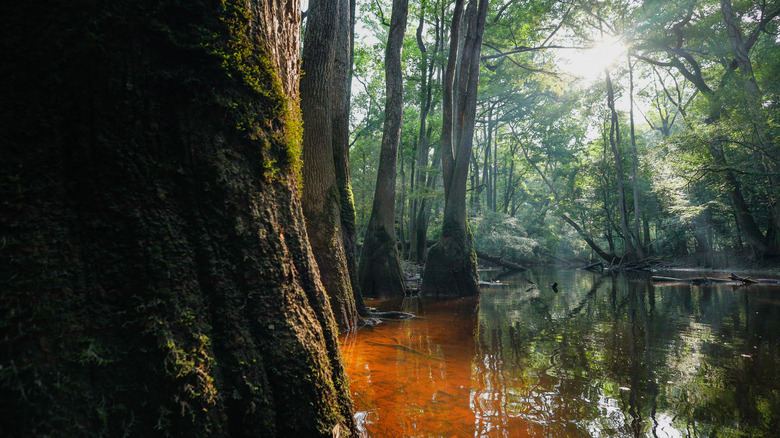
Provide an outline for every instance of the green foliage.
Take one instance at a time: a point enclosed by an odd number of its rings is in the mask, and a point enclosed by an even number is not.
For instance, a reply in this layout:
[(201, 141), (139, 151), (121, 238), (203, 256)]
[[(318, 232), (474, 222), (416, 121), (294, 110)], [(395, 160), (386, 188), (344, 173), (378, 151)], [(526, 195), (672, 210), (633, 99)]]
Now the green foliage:
[[(762, 235), (780, 249), (780, 129), (780, 53), (777, 42), (778, 18), (758, 23), (775, 9), (766, 3), (738, 0), (731, 1), (744, 42), (752, 36), (749, 59), (759, 92), (756, 96), (746, 92), (746, 73), (735, 67), (733, 46), (726, 31), (721, 1), (699, 0), (676, 4), (654, 0), (639, 4), (620, 0), (593, 4), (544, 1), (492, 4), (485, 31), (473, 158), (469, 178), (469, 215), (476, 219), (496, 212), (517, 218), (530, 238), (538, 243), (539, 252), (564, 257), (591, 256), (581, 236), (559, 218), (562, 213), (574, 219), (596, 244), (620, 254), (625, 244), (619, 213), (615, 161), (609, 142), (610, 123), (604, 74), (582, 80), (563, 70), (562, 63), (578, 47), (596, 45), (605, 34), (618, 38), (627, 51), (609, 67), (615, 94), (620, 142), (616, 145), (622, 161), (628, 222), (640, 221), (640, 236), (629, 237), (634, 243), (649, 244), (662, 253), (677, 254), (696, 249), (695, 239), (705, 234), (715, 250), (738, 250), (745, 243), (743, 230), (735, 220), (727, 173), (731, 172)], [(386, 32), (379, 9), (389, 10), (384, 1), (362, 5), (363, 26), (374, 39), (363, 38), (356, 51), (357, 92), (355, 96), (353, 166), (357, 214), (370, 209), (383, 98), (381, 48)], [(409, 189), (410, 170), (415, 156), (419, 126), (421, 53), (412, 35), (407, 35), (404, 48), (405, 92), (403, 153), (399, 158), (407, 175), (398, 185)], [(440, 3), (428, 1), (423, 11), (421, 3), (410, 5), (410, 29), (416, 26), (420, 12), (426, 14), (423, 38), (431, 56), (435, 18), (441, 14)], [(440, 83), (434, 74), (433, 108), (427, 121), (435, 126), (430, 143), (436, 147), (441, 109)], [(440, 186), (407, 190), (406, 214), (410, 203), (420, 199), (442, 203)], [(637, 177), (632, 176), (634, 155), (631, 138), (628, 61), (632, 65)], [(438, 235), (440, 210), (433, 209), (429, 232)], [(438, 67), (446, 63), (446, 50), (429, 59)], [(724, 162), (713, 158), (712, 144), (722, 145)], [(639, 211), (634, 212), (634, 183)], [(445, 8), (445, 28), (451, 11)], [(406, 225), (412, 218), (398, 218)]]
[(471, 217), (469, 221), (472, 228), (475, 248), (492, 256), (504, 258), (513, 261), (528, 260), (534, 258), (534, 251), (538, 244), (534, 239), (527, 237), (525, 230), (518, 219), (499, 212), (486, 212), (478, 217)]

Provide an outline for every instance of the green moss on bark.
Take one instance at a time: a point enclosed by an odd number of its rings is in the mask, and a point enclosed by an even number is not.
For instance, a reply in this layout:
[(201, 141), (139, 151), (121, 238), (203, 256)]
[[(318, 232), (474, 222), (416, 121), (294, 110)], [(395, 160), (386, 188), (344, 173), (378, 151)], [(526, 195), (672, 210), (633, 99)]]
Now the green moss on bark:
[[(0, 412), (0, 436), (331, 436), (334, 428), (349, 436), (354, 429), (351, 405), (338, 350), (335, 326), (306, 241), (294, 175), (299, 172), (300, 126), (296, 91), (285, 84), (267, 44), (263, 18), (252, 15), (261, 9), (255, 2), (75, 2), (27, 3), (11, 10), (1, 45), (17, 61), (0, 65), (2, 94), (10, 102), (0, 109), (0, 134), (8, 144), (0, 168), (0, 220), (3, 246), (0, 256)], [(285, 32), (297, 32), (299, 23), (281, 21)], [(292, 37), (290, 51), (297, 54), (297, 38)]]

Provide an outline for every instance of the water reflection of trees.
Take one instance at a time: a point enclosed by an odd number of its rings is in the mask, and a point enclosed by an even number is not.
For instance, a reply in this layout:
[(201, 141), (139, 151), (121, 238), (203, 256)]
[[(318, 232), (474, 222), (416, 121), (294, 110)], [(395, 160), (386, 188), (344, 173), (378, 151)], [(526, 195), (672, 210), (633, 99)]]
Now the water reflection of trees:
[[(780, 304), (768, 288), (742, 288), (683, 286), (656, 287), (644, 280), (571, 273), (562, 281), (559, 274), (555, 277), (567, 293), (556, 294), (544, 288), (528, 292), (523, 289), (486, 292), (481, 297), (475, 359), (473, 365), (471, 405), (476, 417), (477, 436), (513, 436), (522, 429), (530, 436), (663, 436), (674, 431), (685, 436), (769, 436), (780, 426), (780, 381), (775, 370), (779, 364)], [(550, 284), (554, 278), (548, 275), (537, 283)]]

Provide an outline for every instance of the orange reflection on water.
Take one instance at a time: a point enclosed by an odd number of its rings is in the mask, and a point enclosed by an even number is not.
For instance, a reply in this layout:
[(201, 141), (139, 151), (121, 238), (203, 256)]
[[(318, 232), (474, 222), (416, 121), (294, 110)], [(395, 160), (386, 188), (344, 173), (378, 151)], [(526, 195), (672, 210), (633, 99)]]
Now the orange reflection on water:
[(365, 437), (437, 436), (474, 436), (475, 416), (470, 407), (471, 385), (471, 361), (474, 354), (474, 333), (477, 315), (477, 299), (464, 299), (423, 304), (418, 298), (407, 298), (403, 305), (403, 309), (419, 315), (416, 319), (401, 321), (388, 321), (373, 327), (367, 327), (341, 338), (341, 348), (347, 366), (360, 434)]
[[(508, 376), (492, 375), (498, 370), (489, 355), (479, 360), (475, 342), (478, 314), (478, 298), (472, 298), (443, 301), (423, 301), (419, 298), (406, 298), (401, 307), (419, 316), (411, 320), (385, 322), (374, 327), (365, 327), (357, 332), (341, 337), (341, 347), (351, 385), (360, 437), (450, 437), (483, 436), (492, 437), (511, 436), (540, 436), (541, 428), (523, 418), (507, 412), (508, 401), (501, 380)], [(384, 301), (370, 304), (398, 308)]]

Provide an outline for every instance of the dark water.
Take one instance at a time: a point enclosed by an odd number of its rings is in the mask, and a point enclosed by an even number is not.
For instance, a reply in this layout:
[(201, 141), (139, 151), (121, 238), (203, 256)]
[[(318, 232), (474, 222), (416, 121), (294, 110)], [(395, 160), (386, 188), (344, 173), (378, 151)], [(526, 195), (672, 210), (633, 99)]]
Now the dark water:
[[(780, 436), (780, 288), (764, 286), (747, 287), (676, 285), (653, 285), (643, 278), (604, 277), (580, 271), (547, 271), (509, 278), (509, 287), (483, 288), (480, 298), (443, 301), (421, 298), (373, 302), (382, 309), (414, 311), (420, 318), (399, 322), (387, 322), (341, 339), (361, 436), (380, 437), (416, 436), (421, 437), (585, 437), (589, 436), (710, 437), (757, 437)], [(523, 277), (531, 278), (541, 286), (533, 290)], [(554, 281), (559, 284), (557, 294), (549, 287)]]

